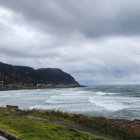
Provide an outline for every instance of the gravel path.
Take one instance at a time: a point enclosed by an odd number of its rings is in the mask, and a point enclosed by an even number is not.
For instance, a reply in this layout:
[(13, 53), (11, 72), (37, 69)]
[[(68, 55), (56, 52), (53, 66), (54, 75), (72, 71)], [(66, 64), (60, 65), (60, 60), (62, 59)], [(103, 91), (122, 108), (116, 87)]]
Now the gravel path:
[(87, 133), (89, 133), (101, 138), (104, 138), (104, 140), (114, 140), (112, 139), (106, 138), (103, 136), (102, 136), (96, 132), (94, 130), (84, 126), (77, 124), (69, 122), (64, 121), (60, 121), (46, 118), (39, 117), (31, 115), (24, 115), (23, 117), (31, 118), (32, 119), (41, 120), (49, 122), (53, 122), (61, 125), (67, 126), (72, 128), (77, 129), (81, 131), (83, 131)]

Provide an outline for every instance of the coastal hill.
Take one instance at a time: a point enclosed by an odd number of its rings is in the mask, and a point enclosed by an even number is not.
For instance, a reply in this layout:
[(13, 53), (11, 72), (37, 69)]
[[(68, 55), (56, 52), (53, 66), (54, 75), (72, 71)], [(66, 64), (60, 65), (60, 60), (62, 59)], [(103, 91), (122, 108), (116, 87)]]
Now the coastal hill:
[(58, 85), (61, 86), (67, 85), (76, 86), (80, 86), (78, 82), (76, 81), (75, 80), (70, 74), (66, 73), (59, 69), (49, 68), (44, 68), (38, 69), (36, 70), (31, 67), (23, 66), (17, 66), (6, 64), (0, 62), (0, 82), (1, 86), (4, 85), (21, 86), (39, 86), (41, 87)]

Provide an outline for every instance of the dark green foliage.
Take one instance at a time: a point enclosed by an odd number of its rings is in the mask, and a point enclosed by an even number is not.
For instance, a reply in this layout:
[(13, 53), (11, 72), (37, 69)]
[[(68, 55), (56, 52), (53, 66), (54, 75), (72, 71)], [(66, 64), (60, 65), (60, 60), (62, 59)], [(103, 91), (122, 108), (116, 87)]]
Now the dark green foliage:
[(32, 85), (41, 84), (72, 84), (79, 85), (72, 76), (66, 73), (59, 69), (55, 69), (49, 68), (40, 69), (36, 70), (30, 67), (22, 66), (16, 66), (5, 64), (0, 62), (0, 81), (4, 81), (4, 84), (16, 84), (20, 85), (27, 84), (34, 84)]

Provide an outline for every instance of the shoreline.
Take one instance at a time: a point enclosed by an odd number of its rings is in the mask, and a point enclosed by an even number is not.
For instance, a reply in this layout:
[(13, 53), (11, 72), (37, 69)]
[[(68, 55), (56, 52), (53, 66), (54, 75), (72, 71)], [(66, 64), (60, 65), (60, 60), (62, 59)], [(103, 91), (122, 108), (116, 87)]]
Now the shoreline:
[(12, 87), (6, 87), (0, 88), (0, 91), (4, 91), (15, 90), (24, 90), (37, 89), (48, 89), (55, 88), (53, 89), (58, 88), (74, 88), (87, 87), (83, 85), (73, 85), (75, 84), (65, 85), (60, 84), (58, 85), (48, 85), (47, 87), (47, 85), (43, 87), (31, 86), (30, 87), (26, 86)]
[(92, 119), (92, 117), (103, 120), (108, 120), (116, 122), (120, 122), (133, 123), (131, 122), (139, 123), (140, 125), (140, 119), (136, 119), (130, 120), (132, 119), (119, 118), (115, 118), (111, 117), (113, 118), (109, 117), (110, 118), (106, 117), (99, 115), (100, 116), (86, 114), (80, 113), (76, 112), (78, 113), (65, 111), (64, 112), (59, 110), (51, 109), (41, 109), (37, 108), (29, 109), (22, 109), (18, 107), (20, 106), (16, 105), (9, 105), (7, 104), (3, 106), (0, 106), (0, 110), (2, 108), (7, 109), (7, 106), (11, 106), (13, 108), (14, 107), (15, 108), (19, 108), (17, 110), (23, 111), (27, 112), (25, 111), (34, 111), (45, 112), (50, 111), (55, 112), (59, 112), (63, 114), (63, 113), (70, 114), (74, 114), (86, 116), (90, 118), (91, 117)]

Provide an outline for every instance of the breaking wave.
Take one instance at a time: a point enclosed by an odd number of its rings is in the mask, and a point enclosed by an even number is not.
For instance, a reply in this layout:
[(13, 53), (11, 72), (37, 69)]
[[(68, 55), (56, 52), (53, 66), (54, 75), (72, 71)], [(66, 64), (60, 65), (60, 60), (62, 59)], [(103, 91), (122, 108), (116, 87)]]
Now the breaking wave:
[(109, 95), (114, 95), (119, 93), (110, 93), (98, 91), (99, 92), (95, 92), (96, 95), (102, 96)]

